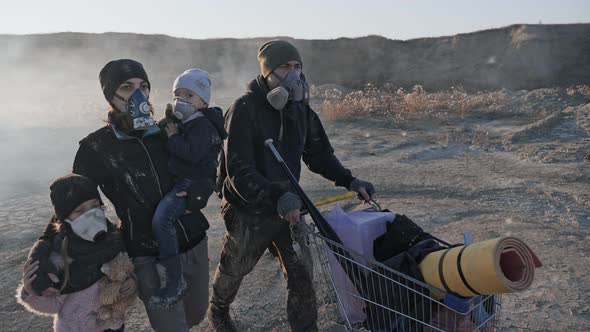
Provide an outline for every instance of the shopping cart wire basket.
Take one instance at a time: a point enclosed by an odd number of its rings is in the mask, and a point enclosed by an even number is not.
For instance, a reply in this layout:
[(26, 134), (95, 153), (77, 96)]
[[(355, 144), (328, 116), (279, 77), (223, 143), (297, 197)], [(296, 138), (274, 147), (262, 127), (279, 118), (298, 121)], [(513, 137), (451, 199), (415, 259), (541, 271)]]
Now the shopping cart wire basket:
[[(338, 306), (338, 310), (341, 321), (348, 330), (362, 329), (374, 331), (492, 331), (497, 327), (501, 303), (501, 295), (482, 296), (466, 299), (444, 292), (392, 269), (373, 259), (364, 256), (315, 232), (310, 232), (310, 242), (315, 252), (314, 258), (320, 267), (318, 273), (321, 282), (328, 286), (329, 295), (322, 300), (326, 302), (334, 301)], [(346, 279), (351, 272), (357, 275), (353, 278)], [(354, 286), (354, 280), (363, 282)]]

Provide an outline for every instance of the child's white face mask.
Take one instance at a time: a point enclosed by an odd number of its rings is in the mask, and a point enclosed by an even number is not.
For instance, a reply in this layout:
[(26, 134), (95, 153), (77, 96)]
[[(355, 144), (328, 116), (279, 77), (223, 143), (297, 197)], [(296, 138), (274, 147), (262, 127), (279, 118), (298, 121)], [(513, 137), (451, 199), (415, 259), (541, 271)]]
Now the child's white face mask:
[(199, 116), (203, 115), (197, 107), (196, 107), (190, 102), (181, 97), (175, 97), (174, 99), (173, 112), (177, 119), (181, 120), (182, 123), (185, 123)]
[(74, 233), (83, 239), (88, 241), (93, 242), (97, 239), (99, 235), (105, 234), (107, 230), (106, 218), (104, 210), (100, 207), (94, 208), (87, 211), (82, 214), (74, 220), (64, 219), (71, 227)]

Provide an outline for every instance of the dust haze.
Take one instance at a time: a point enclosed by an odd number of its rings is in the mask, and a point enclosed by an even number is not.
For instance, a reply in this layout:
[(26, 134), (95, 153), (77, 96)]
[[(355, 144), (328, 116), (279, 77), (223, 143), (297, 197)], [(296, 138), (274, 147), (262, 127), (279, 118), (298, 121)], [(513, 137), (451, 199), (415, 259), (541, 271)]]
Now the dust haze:
[[(3, 51), (0, 55), (0, 122), (0, 153), (5, 157), (0, 175), (0, 197), (9, 197), (29, 192), (38, 185), (44, 192), (50, 180), (70, 170), (77, 142), (89, 132), (101, 126), (107, 106), (98, 83), (98, 72), (111, 59), (132, 58), (144, 64), (152, 84), (151, 99), (156, 107), (156, 117), (161, 117), (166, 103), (171, 101), (171, 88), (175, 77), (187, 69), (196, 67), (209, 71), (213, 82), (212, 103), (225, 109), (243, 92), (245, 85), (259, 72), (256, 57), (257, 48), (268, 38), (194, 40), (168, 37), (163, 35), (59, 33), (55, 34), (18, 36), (0, 35)], [(438, 90), (460, 85), (471, 90), (508, 88), (514, 90), (588, 83), (590, 79), (590, 24), (566, 25), (519, 25), (447, 37), (396, 41), (377, 36), (352, 39), (346, 38), (331, 40), (291, 40), (299, 49), (304, 60), (304, 71), (309, 81), (315, 85), (336, 84), (344, 87), (359, 88), (368, 83), (379, 84), (390, 82), (397, 86), (408, 87), (419, 84), (430, 90)]]
[[(108, 61), (121, 58), (129, 58), (137, 60), (144, 64), (152, 85), (150, 97), (155, 106), (157, 118), (162, 118), (166, 103), (172, 100), (172, 85), (175, 78), (187, 68), (202, 68), (209, 71), (213, 83), (212, 104), (225, 109), (244, 89), (246, 83), (258, 73), (255, 49), (240, 55), (240, 50), (229, 50), (214, 55), (201, 53), (198, 48), (190, 48), (190, 42), (163, 36), (153, 36), (151, 41), (144, 42), (140, 36), (110, 34), (98, 36), (79, 34), (59, 34), (32, 36), (4, 36), (10, 46), (0, 57), (0, 68), (3, 78), (0, 82), (0, 121), (0, 151), (4, 161), (0, 173), (0, 198), (12, 197), (33, 192), (47, 192), (50, 181), (60, 175), (70, 171), (78, 141), (104, 124), (108, 105), (103, 96), (97, 74)], [(101, 40), (93, 43), (93, 39)]]

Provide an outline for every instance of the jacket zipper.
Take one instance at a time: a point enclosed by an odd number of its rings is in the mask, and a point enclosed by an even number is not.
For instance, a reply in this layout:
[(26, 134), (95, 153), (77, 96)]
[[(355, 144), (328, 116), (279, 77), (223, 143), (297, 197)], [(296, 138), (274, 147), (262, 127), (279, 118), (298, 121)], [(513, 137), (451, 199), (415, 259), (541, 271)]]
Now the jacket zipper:
[(158, 188), (161, 198), (163, 198), (163, 193), (160, 182), (159, 177), (155, 169), (151, 156), (148, 151), (143, 142), (138, 138), (134, 138), (137, 139), (140, 144), (143, 148), (145, 152), (148, 157), (150, 165), (151, 170), (156, 180)]
[[(148, 151), (143, 142), (138, 138), (136, 138), (144, 150), (149, 159), (150, 165), (151, 170), (156, 180), (161, 198), (163, 198), (163, 193), (160, 182), (159, 177), (155, 169), (151, 156)], [(176, 220), (182, 230), (184, 235), (187, 242), (189, 242), (189, 240), (188, 236), (184, 227), (178, 218)]]
[(130, 239), (133, 240), (133, 224), (130, 212), (130, 210), (128, 207), (127, 211), (129, 224), (130, 226)]
[(188, 236), (184, 227), (178, 218), (176, 220), (182, 230), (184, 235), (187, 242), (187, 243), (190, 242)]

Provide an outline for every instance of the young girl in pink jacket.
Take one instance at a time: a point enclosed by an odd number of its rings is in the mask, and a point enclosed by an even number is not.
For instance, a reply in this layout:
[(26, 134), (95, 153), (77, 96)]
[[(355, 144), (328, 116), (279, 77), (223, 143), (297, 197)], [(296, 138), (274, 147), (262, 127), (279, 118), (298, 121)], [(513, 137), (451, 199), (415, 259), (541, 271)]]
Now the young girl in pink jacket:
[[(105, 301), (112, 305), (119, 299), (135, 295), (136, 285), (132, 274), (124, 275), (121, 283), (117, 285), (118, 292), (114, 294), (106, 294), (101, 292), (113, 293), (111, 285), (103, 273), (105, 264), (113, 262), (115, 258), (129, 260), (120, 252), (124, 251), (123, 241), (120, 232), (106, 219), (102, 202), (96, 186), (90, 179), (76, 174), (69, 174), (56, 180), (51, 186), (51, 200), (56, 214), (48, 227), (55, 227), (59, 234), (54, 238), (52, 247), (40, 247), (44, 243), (38, 240), (31, 252), (36, 254), (30, 256), (24, 264), (22, 284), (17, 290), (17, 300), (28, 310), (36, 314), (54, 316), (54, 330), (59, 332), (72, 331), (96, 332), (103, 331), (124, 331), (123, 319), (126, 309), (133, 302), (125, 302), (124, 307), (112, 311), (110, 307), (105, 305)], [(41, 289), (35, 289), (32, 282), (39, 277), (50, 285), (41, 285)]]

